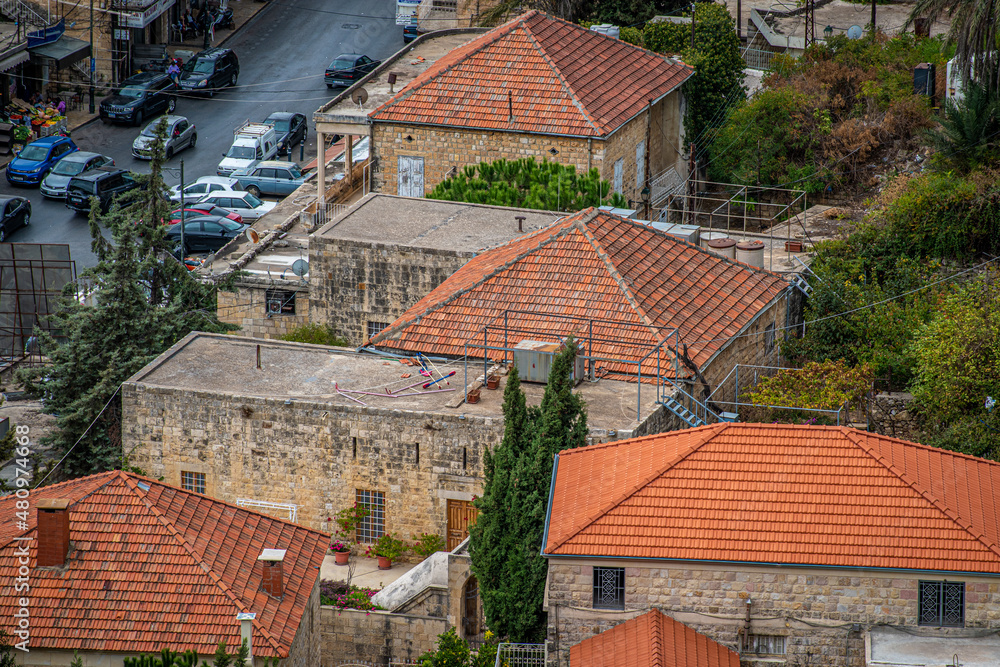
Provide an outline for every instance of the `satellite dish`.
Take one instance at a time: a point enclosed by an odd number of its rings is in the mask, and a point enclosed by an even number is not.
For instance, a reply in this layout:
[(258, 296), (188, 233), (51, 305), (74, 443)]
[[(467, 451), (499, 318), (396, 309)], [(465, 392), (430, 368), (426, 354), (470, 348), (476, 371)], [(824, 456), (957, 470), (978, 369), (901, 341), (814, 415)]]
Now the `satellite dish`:
[(860, 39), (863, 35), (863, 30), (860, 26), (856, 25), (852, 25), (847, 32), (847, 38), (854, 40)]
[(293, 273), (297, 276), (302, 277), (308, 273), (309, 267), (308, 262), (302, 259), (298, 259), (291, 265), (291, 269)]
[(365, 88), (361, 87), (354, 91), (351, 96), (352, 101), (360, 106), (362, 106), (368, 99), (368, 94)]
[(260, 240), (259, 234), (251, 228), (248, 228), (245, 233), (246, 238), (252, 242), (253, 244), (257, 244)]

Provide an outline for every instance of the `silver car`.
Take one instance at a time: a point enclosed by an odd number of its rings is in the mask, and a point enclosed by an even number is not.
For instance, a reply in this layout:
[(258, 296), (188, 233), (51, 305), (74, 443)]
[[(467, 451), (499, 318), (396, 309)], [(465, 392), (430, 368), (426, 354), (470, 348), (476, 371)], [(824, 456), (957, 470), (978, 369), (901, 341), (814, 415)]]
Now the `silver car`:
[(170, 159), (176, 153), (186, 148), (192, 148), (196, 146), (197, 134), (195, 125), (183, 116), (168, 115), (150, 122), (133, 142), (132, 153), (135, 158), (142, 159), (151, 159), (151, 152), (150, 148), (155, 138), (155, 128), (161, 121), (166, 120), (167, 124), (167, 131), (165, 149), (166, 158)]
[(115, 162), (111, 157), (92, 152), (74, 151), (58, 161), (41, 183), (40, 188), (41, 194), (45, 197), (56, 199), (65, 199), (69, 183), (72, 178), (86, 171), (103, 166), (114, 166)]

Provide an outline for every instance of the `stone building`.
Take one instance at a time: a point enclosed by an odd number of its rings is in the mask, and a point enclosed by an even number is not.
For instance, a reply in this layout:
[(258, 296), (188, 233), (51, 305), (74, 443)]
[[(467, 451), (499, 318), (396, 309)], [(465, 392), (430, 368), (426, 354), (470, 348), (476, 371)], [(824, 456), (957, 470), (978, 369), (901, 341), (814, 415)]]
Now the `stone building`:
[(653, 608), (740, 653), (743, 667), (781, 664), (820, 667), (872, 667), (876, 665), (952, 665), (953, 656), (965, 667), (1000, 665), (1000, 526), (997, 516), (1000, 464), (848, 428), (732, 423), (565, 451), (557, 455), (543, 550), (549, 564), (546, 590), (550, 665), (573, 665), (571, 646)]
[(369, 342), (375, 348), (401, 354), (421, 353), (458, 358), (467, 357), (511, 360), (525, 341), (556, 343), (572, 334), (579, 342), (589, 378), (606, 377), (656, 386), (647, 390), (663, 399), (664, 390), (683, 404), (717, 386), (738, 363), (779, 366), (778, 336), (788, 328), (790, 286), (775, 274), (711, 253), (640, 222), (590, 208), (475, 257)]
[[(329, 543), (329, 535), (206, 497), (203, 480), (186, 477), (194, 492), (124, 471), (112, 471), (31, 490), (27, 511), (13, 493), (0, 500), (0, 628), (8, 633), (11, 645), (25, 640), (28, 651), (13, 650), (16, 664), (32, 666), (69, 665), (78, 651), (84, 664), (101, 667), (121, 667), (126, 657), (170, 650), (196, 652), (199, 660), (211, 661), (220, 640), (232, 650), (248, 637), (256, 666), (271, 658), (291, 667), (313, 667), (320, 663), (319, 570)], [(238, 621), (237, 614), (255, 614), (254, 620)]]
[[(388, 531), (407, 539), (424, 532), (445, 536), (452, 547), (462, 540), (475, 513), (470, 501), (482, 491), (482, 456), (502, 438), (502, 390), (484, 390), (478, 404), (465, 403), (464, 386), (475, 382), (482, 366), (432, 356), (426, 363), (437, 384), (424, 390), (421, 385), (429, 381), (411, 360), (313, 345), (192, 332), (123, 384), (123, 441), (132, 463), (172, 484), (191, 486), (193, 479), (207, 495), (229, 502), (295, 515), (303, 525), (326, 530), (334, 513), (359, 501), (376, 508), (356, 537), (366, 544)], [(671, 415), (656, 403), (653, 390), (639, 391), (635, 384), (608, 379), (581, 385), (593, 441), (658, 432), (670, 428)], [(539, 405), (544, 386), (532, 385), (526, 391), (529, 404)]]
[(672, 168), (684, 172), (682, 125), (684, 110), (681, 87), (694, 71), (680, 62), (536, 11), (531, 11), (451, 51), (368, 115), (373, 145), (373, 190), (419, 197), (464, 166), (484, 161), (530, 157), (574, 166), (580, 173), (595, 169), (618, 192), (636, 203), (643, 200), (642, 190), (652, 178)]

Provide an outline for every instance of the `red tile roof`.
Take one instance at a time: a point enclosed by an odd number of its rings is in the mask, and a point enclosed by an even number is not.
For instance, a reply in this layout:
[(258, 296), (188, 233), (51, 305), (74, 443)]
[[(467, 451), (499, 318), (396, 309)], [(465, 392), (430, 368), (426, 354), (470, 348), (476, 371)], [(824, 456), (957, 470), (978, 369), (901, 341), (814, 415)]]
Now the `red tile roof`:
[[(20, 594), (14, 591), (18, 565), (16, 536), (30, 536), (30, 647), (102, 652), (158, 652), (165, 647), (182, 651), (193, 649), (203, 655), (214, 653), (219, 640), (234, 648), (240, 644), (238, 612), (255, 612), (253, 654), (286, 658), (315, 583), (330, 538), (322, 533), (136, 475), (116, 470), (31, 491), (27, 529), (17, 527), (14, 495), (0, 499), (0, 626), (12, 634), (15, 604)], [(36, 568), (36, 505), (39, 499), (69, 498), (71, 547), (65, 568)], [(261, 590), (261, 566), (256, 560), (264, 548), (287, 549), (284, 561), (285, 594), (279, 601)]]
[(960, 454), (843, 427), (737, 423), (721, 424), (566, 451), (559, 454), (545, 548), (546, 554), (903, 569), (1000, 574), (1000, 464)]
[(595, 137), (605, 137), (648, 106), (683, 83), (694, 70), (657, 54), (536, 11), (530, 11), (445, 55), (370, 115), (374, 121), (439, 125), (502, 131)]
[[(788, 287), (777, 275), (720, 257), (640, 223), (590, 208), (538, 231), (476, 256), (369, 342), (381, 348), (440, 355), (465, 355), (465, 341), (470, 340), (469, 356), (482, 358), (483, 329), (488, 324), (490, 346), (514, 347), (520, 340), (549, 340), (572, 333), (585, 343), (591, 334), (589, 320), (594, 318), (592, 356), (633, 360), (633, 365), (599, 362), (610, 373), (623, 373), (635, 378), (636, 363), (676, 329), (689, 354), (700, 367)], [(658, 362), (654, 353), (644, 364), (644, 374), (655, 376)], [(674, 375), (667, 351), (662, 349), (661, 371)], [(508, 336), (504, 332), (505, 310), (507, 316)]]
[(571, 647), (570, 652), (570, 667), (740, 667), (739, 654), (665, 615), (656, 608), (647, 613), (627, 621)]

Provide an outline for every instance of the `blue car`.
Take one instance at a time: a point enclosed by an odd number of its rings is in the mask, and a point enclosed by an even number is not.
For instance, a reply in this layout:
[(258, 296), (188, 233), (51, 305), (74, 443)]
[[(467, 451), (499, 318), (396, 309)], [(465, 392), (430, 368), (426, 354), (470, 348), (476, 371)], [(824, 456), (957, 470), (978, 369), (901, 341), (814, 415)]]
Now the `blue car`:
[(6, 177), (9, 184), (16, 185), (37, 185), (41, 182), (56, 163), (63, 157), (79, 149), (69, 137), (57, 136), (50, 136), (41, 138), (25, 146), (8, 166), (6, 170)]

